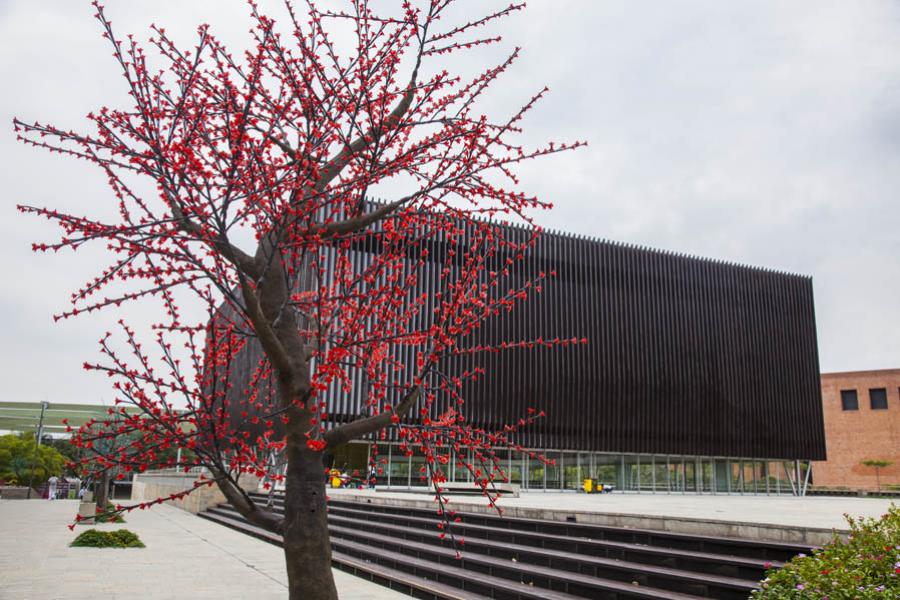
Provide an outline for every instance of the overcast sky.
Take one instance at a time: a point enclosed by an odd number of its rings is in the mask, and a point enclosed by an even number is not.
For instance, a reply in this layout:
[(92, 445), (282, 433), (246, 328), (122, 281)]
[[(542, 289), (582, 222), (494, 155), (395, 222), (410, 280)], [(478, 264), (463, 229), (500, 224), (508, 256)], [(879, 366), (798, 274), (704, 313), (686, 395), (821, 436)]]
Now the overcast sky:
[[(528, 9), (502, 24), (505, 48), (523, 45), (523, 58), (487, 100), (487, 112), (510, 112), (546, 83), (552, 92), (525, 123), (529, 139), (588, 140), (589, 148), (528, 165), (523, 171), (524, 188), (557, 205), (540, 219), (545, 226), (577, 233), (810, 275), (814, 281), (822, 371), (900, 367), (900, 206), (895, 199), (900, 188), (900, 4), (894, 1), (690, 1), (532, 0)], [(85, 114), (105, 104), (121, 105), (124, 92), (87, 0), (0, 0), (0, 112), (6, 125), (0, 136), (3, 169), (0, 244), (4, 283), (0, 288), (3, 401), (93, 402), (111, 399), (107, 380), (80, 370), (83, 360), (96, 358), (96, 341), (114, 314), (55, 324), (50, 315), (64, 307), (69, 293), (95, 271), (103, 257), (99, 250), (54, 256), (30, 254), (29, 244), (55, 233), (46, 224), (15, 213), (15, 203), (46, 205), (80, 213), (110, 202), (101, 175), (84, 164), (24, 147), (14, 141), (10, 120), (15, 116), (80, 128)], [(145, 39), (149, 23), (157, 22), (187, 44), (196, 25), (207, 21), (221, 38), (232, 44), (246, 43), (247, 9), (242, 0), (107, 0), (108, 13), (119, 33), (133, 32)], [(470, 55), (462, 69), (497, 57), (490, 52)], [(259, 3), (278, 17), (278, 1)], [(464, 8), (482, 5), (482, 0), (461, 0)]]

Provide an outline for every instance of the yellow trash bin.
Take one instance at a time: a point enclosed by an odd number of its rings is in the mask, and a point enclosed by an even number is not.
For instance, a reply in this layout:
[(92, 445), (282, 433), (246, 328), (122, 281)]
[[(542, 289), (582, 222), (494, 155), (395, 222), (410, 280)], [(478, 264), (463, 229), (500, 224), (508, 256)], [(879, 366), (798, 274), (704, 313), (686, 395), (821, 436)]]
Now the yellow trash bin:
[(585, 493), (593, 493), (594, 489), (594, 480), (589, 478), (583, 480), (583, 488)]
[(332, 469), (329, 474), (331, 479), (331, 488), (340, 488), (342, 485), (342, 480), (340, 476), (340, 472), (336, 469)]

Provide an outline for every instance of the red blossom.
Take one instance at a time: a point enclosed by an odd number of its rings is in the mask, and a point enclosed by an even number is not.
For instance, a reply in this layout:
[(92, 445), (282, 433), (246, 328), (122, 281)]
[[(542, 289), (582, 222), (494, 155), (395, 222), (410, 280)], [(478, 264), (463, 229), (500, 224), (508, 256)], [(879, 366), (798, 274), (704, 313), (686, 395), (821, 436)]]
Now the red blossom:
[(310, 439), (306, 441), (306, 446), (311, 450), (316, 452), (320, 452), (324, 450), (327, 444), (324, 440)]

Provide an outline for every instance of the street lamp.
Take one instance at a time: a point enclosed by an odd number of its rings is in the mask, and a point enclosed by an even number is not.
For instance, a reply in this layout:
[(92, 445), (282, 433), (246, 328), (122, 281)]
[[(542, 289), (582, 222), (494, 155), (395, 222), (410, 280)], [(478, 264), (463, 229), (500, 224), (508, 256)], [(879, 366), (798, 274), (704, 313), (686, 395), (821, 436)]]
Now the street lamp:
[(31, 470), (26, 499), (30, 499), (33, 485), (35, 462), (37, 455), (39, 445), (40, 447), (43, 430), (43, 422), (45, 411), (49, 406), (48, 401), (41, 401), (41, 410), (38, 428), (36, 434), (35, 445), (31, 463)]

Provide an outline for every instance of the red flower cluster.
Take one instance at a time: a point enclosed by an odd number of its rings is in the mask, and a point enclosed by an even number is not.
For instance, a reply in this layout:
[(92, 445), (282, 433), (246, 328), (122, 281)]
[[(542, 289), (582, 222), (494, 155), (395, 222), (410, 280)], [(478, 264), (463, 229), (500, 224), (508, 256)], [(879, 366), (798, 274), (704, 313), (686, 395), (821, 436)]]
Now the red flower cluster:
[(311, 450), (316, 452), (320, 452), (324, 450), (327, 444), (324, 440), (313, 439), (309, 439), (306, 443), (307, 448)]

